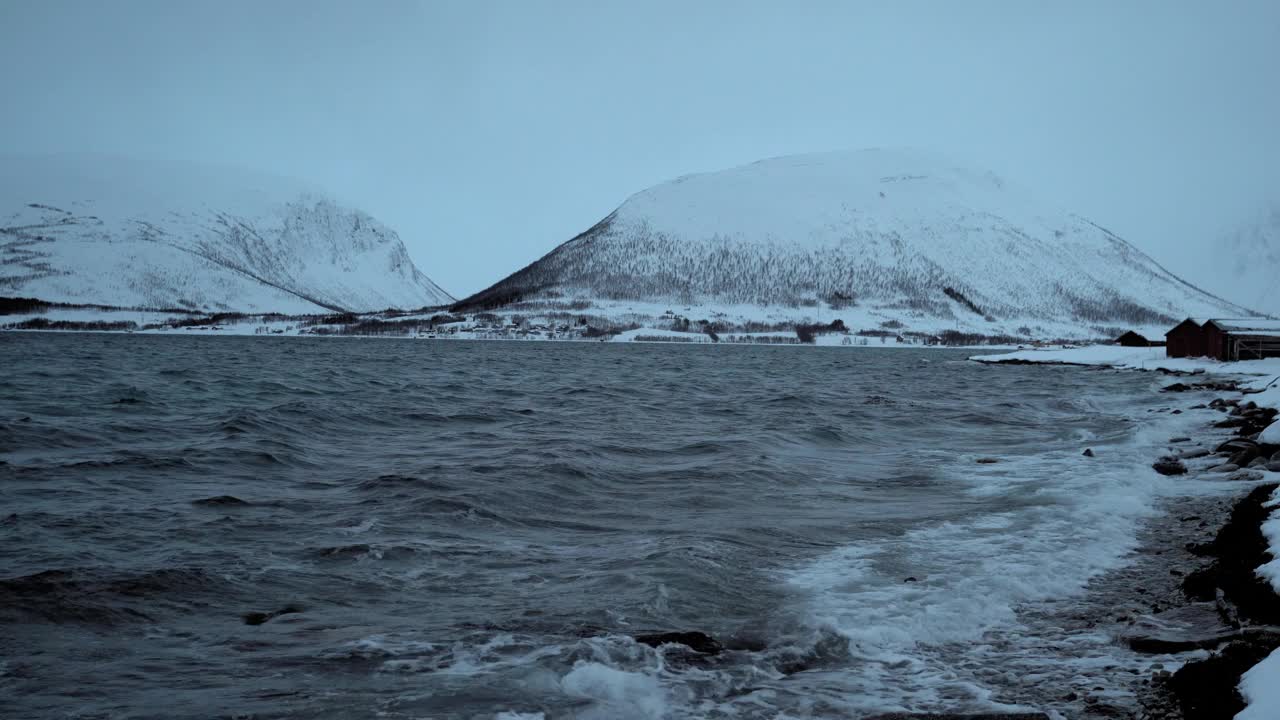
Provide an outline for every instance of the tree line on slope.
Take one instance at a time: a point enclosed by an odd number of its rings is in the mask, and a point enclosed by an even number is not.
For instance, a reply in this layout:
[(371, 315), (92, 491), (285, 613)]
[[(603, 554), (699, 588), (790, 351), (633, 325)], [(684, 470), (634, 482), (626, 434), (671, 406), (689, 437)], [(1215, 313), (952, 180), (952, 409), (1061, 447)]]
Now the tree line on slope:
[(921, 256), (903, 255), (892, 268), (837, 247), (807, 248), (775, 243), (745, 245), (719, 236), (704, 242), (688, 242), (649, 230), (644, 224), (624, 230), (616, 228), (614, 215), (498, 283), (451, 306), (454, 312), (497, 309), (569, 293), (602, 300), (642, 300), (665, 299), (688, 306), (706, 302), (801, 307), (825, 302), (835, 310), (855, 306), (858, 298), (888, 301), (890, 306), (937, 317), (954, 318), (957, 311), (974, 313), (990, 321), (1000, 317), (1034, 317), (1146, 325), (1172, 322), (1173, 315), (1147, 306), (1089, 278), (1078, 278), (1076, 290), (1057, 283), (1047, 287), (1022, 287), (1030, 282), (1023, 278), (996, 278), (992, 281), (1017, 289), (1018, 302), (1002, 302), (981, 293), (970, 279), (953, 277), (946, 269)]

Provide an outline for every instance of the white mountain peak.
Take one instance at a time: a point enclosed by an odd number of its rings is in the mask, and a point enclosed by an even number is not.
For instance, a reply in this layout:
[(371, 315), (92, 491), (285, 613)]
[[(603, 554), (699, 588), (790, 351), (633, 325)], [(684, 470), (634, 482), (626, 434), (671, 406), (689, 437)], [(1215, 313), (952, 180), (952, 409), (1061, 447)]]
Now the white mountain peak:
[(391, 307), (412, 308), (444, 304), (453, 299), (415, 267), (396, 233), (361, 211), (345, 207), (314, 186), (264, 174), (210, 165), (96, 155), (6, 156), (0, 166), (0, 295), (35, 297), (46, 301), (136, 307), (298, 313), (331, 310), (370, 311)]
[(604, 220), (533, 264), (459, 304), (459, 308), (488, 307), (545, 296), (701, 305), (804, 306), (846, 298), (885, 317), (929, 318), (981, 332), (1009, 332), (1026, 325), (1153, 328), (1188, 315), (1248, 314), (1246, 310), (1181, 281), (1139, 250), (1098, 225), (1040, 201), (1030, 193), (990, 173), (963, 168), (930, 151), (878, 149), (778, 157), (722, 171), (684, 176), (635, 194)]

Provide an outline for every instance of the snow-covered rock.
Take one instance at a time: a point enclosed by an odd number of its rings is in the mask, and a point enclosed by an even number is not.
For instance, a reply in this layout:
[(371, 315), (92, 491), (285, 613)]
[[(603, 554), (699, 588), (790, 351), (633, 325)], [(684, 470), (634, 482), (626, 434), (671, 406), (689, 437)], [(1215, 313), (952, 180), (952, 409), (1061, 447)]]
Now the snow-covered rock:
[(636, 194), (605, 219), (536, 262), (459, 304), (462, 309), (491, 308), (539, 298), (587, 299), (598, 303), (629, 301), (701, 307), (756, 305), (830, 308), (829, 316), (862, 310), (878, 318), (992, 334), (1042, 336), (1073, 327), (1092, 337), (1116, 327), (1162, 328), (1186, 316), (1239, 316), (1251, 313), (1182, 281), (1125, 241), (1089, 221), (1043, 204), (992, 174), (959, 168), (940, 156), (914, 150), (869, 150), (776, 158), (725, 171), (686, 176)]
[(307, 313), (331, 310), (372, 311), (390, 307), (413, 308), (451, 303), (452, 298), (416, 268), (396, 233), (360, 211), (342, 206), (318, 190), (292, 181), (231, 169), (163, 161), (129, 159), (92, 155), (0, 157), (0, 295), (36, 298), (50, 302), (221, 311)]
[(1269, 445), (1280, 445), (1280, 422), (1275, 422), (1269, 426), (1259, 435), (1257, 439), (1259, 443)]

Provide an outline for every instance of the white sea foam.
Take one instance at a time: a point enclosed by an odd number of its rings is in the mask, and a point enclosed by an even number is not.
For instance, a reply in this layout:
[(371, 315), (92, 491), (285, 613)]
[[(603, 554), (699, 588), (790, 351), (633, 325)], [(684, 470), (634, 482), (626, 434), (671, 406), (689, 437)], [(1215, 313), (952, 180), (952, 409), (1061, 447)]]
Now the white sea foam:
[(382, 634), (375, 634), (346, 643), (336, 654), (365, 658), (392, 657), (423, 654), (437, 649), (437, 644), (416, 639)]
[[(1204, 423), (1194, 412), (1177, 416), (1142, 414), (1140, 427), (1124, 440), (1071, 436), (1071, 441), (1089, 440), (1097, 456), (1083, 459), (1076, 448), (1062, 448), (1030, 456), (1005, 457), (995, 464), (958, 463), (946, 473), (964, 486), (974, 509), (949, 522), (921, 525), (898, 535), (841, 547), (783, 575), (785, 582), (805, 599), (809, 634), (795, 633), (751, 660), (744, 657), (719, 668), (667, 667), (664, 654), (615, 636), (585, 640), (576, 652), (587, 652), (561, 677), (558, 691), (593, 703), (578, 717), (639, 719), (712, 715), (747, 718), (804, 718), (827, 713), (944, 710), (958, 712), (1033, 710), (1002, 700), (1000, 689), (1039, 677), (1042, 684), (1099, 677), (1135, 663), (1105, 630), (1043, 632), (1025, 625), (1019, 610), (1029, 604), (1079, 596), (1091, 578), (1124, 564), (1137, 545), (1137, 529), (1162, 494), (1199, 492), (1200, 486), (1157, 476), (1148, 463), (1166, 447), (1166, 439)], [(800, 673), (778, 673), (773, 661), (787, 650), (822, 655), (832, 633), (847, 640), (849, 657), (828, 666), (821, 661)]]
[[(968, 658), (989, 653), (1020, 654), (1024, 651), (1008, 646), (1034, 642), (1019, 621), (1019, 606), (1080, 595), (1091, 578), (1126, 563), (1126, 555), (1136, 548), (1138, 523), (1153, 513), (1154, 501), (1171, 486), (1148, 466), (1170, 434), (1199, 421), (1183, 416), (1152, 421), (1146, 414), (1144, 426), (1124, 443), (1094, 446), (1098, 457), (1081, 459), (1078, 449), (1002, 459), (999, 463), (958, 466), (948, 472), (966, 485), (977, 512), (958, 520), (916, 527), (901, 535), (837, 549), (788, 574), (785, 580), (807, 596), (812, 623), (848, 638), (855, 661), (849, 683), (873, 707), (885, 708), (885, 701), (907, 702), (912, 710), (961, 705), (974, 710), (1004, 708), (992, 699), (987, 684), (954, 669), (956, 653)], [(1089, 652), (1065, 652), (1044, 662), (1106, 664), (1112, 641), (1104, 632), (1054, 641), (1092, 648)], [(1048, 655), (1043, 647), (1026, 651)]]
[[(1099, 457), (1086, 460), (1067, 452), (1010, 460), (991, 466), (964, 466), (974, 498), (1021, 497), (1021, 505), (952, 522), (916, 528), (899, 537), (842, 547), (787, 575), (786, 581), (806, 595), (814, 636), (791, 638), (798, 648), (832, 630), (848, 640), (853, 662), (786, 675), (776, 672), (762, 656), (756, 665), (735, 663), (726, 669), (667, 668), (663, 653), (614, 637), (584, 641), (590, 657), (580, 660), (560, 679), (560, 690), (568, 696), (593, 701), (577, 718), (643, 719), (707, 715), (749, 718), (806, 718), (837, 708), (846, 713), (945, 709), (953, 711), (1025, 711), (1033, 708), (1001, 701), (997, 688), (1044, 670), (1035, 663), (1058, 664), (1057, 677), (1096, 677), (1115, 667), (1117, 649), (1108, 633), (1089, 630), (1045, 640), (1019, 624), (1018, 605), (1079, 594), (1090, 578), (1122, 564), (1136, 544), (1136, 525), (1150, 514), (1162, 481), (1145, 463), (1156, 437), (1164, 438), (1180, 420), (1160, 423), (1123, 446), (1099, 447)], [(918, 582), (902, 582), (904, 567)], [(964, 662), (955, 663), (957, 647), (963, 647)], [(726, 687), (746, 690), (725, 695)]]
[(378, 518), (369, 518), (355, 525), (339, 527), (339, 531), (350, 534), (361, 534), (367, 532), (378, 524)]
[(665, 717), (669, 711), (667, 691), (653, 674), (619, 670), (599, 662), (579, 662), (562, 680), (564, 690), (569, 695), (596, 701), (590, 712), (580, 717), (586, 718), (651, 718), (655, 720)]

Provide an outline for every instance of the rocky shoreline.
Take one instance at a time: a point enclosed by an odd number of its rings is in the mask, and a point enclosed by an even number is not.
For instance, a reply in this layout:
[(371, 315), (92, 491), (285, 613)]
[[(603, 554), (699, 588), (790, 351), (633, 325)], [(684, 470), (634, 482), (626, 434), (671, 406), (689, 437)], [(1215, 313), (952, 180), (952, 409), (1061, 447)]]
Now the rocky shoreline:
[[(1280, 447), (1257, 443), (1258, 434), (1277, 419), (1278, 411), (1252, 403), (1248, 392), (1232, 381), (1174, 383), (1162, 389), (1172, 402), (1157, 411), (1177, 415), (1191, 410), (1221, 413), (1221, 418), (1206, 423), (1197, 437), (1170, 437), (1152, 466), (1174, 482), (1206, 482), (1207, 492), (1170, 492), (1140, 531), (1133, 562), (1092, 579), (1082, 597), (1024, 607), (1018, 615), (1021, 622), (1038, 629), (1041, 647), (1071, 654), (1061, 668), (1020, 668), (1012, 655), (1007, 666), (986, 668), (1000, 702), (1036, 710), (981, 713), (888, 713), (868, 720), (1230, 720), (1246, 706), (1238, 690), (1241, 676), (1280, 646), (1280, 596), (1255, 571), (1273, 558), (1260, 526), (1272, 510), (1267, 505), (1280, 480), (1275, 463), (1280, 462)], [(636, 638), (645, 645), (672, 643), (689, 646), (695, 654), (717, 654), (720, 644), (702, 633), (670, 633)], [(1127, 648), (1128, 653), (1098, 652), (1098, 645)], [(1184, 392), (1195, 395), (1180, 405), (1172, 401)], [(957, 648), (958, 664), (968, 648)], [(1086, 449), (1083, 463), (1095, 455)]]
[(1163, 556), (1156, 569), (1167, 567), (1168, 575), (1145, 573), (1156, 585), (1151, 613), (1133, 618), (1120, 636), (1135, 652), (1184, 655), (1187, 659), (1175, 672), (1161, 671), (1141, 680), (1137, 689), (1143, 720), (1212, 720), (1233, 718), (1247, 705), (1237, 689), (1242, 675), (1280, 646), (1280, 599), (1267, 581), (1257, 576), (1256, 569), (1270, 560), (1269, 545), (1260, 528), (1271, 511), (1266, 506), (1278, 484), (1265, 482), (1267, 471), (1280, 470), (1280, 447), (1261, 445), (1255, 440), (1260, 432), (1276, 419), (1277, 410), (1259, 407), (1232, 383), (1172, 384), (1164, 392), (1206, 390), (1239, 393), (1239, 397), (1215, 399), (1206, 406), (1228, 416), (1212, 424), (1212, 428), (1231, 431), (1235, 436), (1221, 443), (1196, 443), (1188, 438), (1170, 438), (1170, 454), (1157, 459), (1152, 467), (1162, 474), (1175, 475), (1190, 473), (1203, 478), (1250, 484), (1227, 499), (1208, 497), (1178, 499), (1168, 508), (1178, 521), (1149, 529), (1145, 544), (1148, 556)]
[[(1212, 401), (1179, 407), (1173, 402), (1161, 411), (1173, 414), (1212, 408), (1226, 416), (1208, 424), (1198, 438), (1170, 437), (1166, 454), (1153, 459), (1153, 467), (1177, 463), (1178, 481), (1205, 481), (1221, 488), (1220, 492), (1170, 494), (1140, 532), (1134, 562), (1091, 580), (1082, 599), (1023, 608), (1019, 619), (1042, 630), (1044, 644), (1067, 649), (1081, 633), (1098, 632), (1133, 652), (1131, 658), (1081, 672), (1037, 673), (1011, 679), (1005, 672), (999, 694), (1002, 701), (1041, 709), (1041, 713), (943, 714), (890, 715), (885, 718), (957, 720), (978, 717), (1005, 720), (1060, 717), (1072, 720), (1231, 720), (1246, 705), (1237, 688), (1241, 675), (1280, 646), (1280, 600), (1268, 582), (1257, 577), (1255, 569), (1272, 559), (1260, 526), (1271, 510), (1263, 506), (1278, 485), (1265, 482), (1275, 461), (1280, 461), (1280, 447), (1260, 445), (1253, 439), (1277, 417), (1277, 410), (1258, 407), (1234, 381), (1173, 383), (1162, 390), (1172, 396), (1184, 392), (1221, 394)], [(1083, 667), (1093, 660), (1086, 649), (1077, 659)]]
[(1008, 720), (1064, 718), (1071, 720), (1231, 720), (1246, 705), (1237, 688), (1243, 674), (1280, 646), (1280, 598), (1255, 570), (1272, 558), (1260, 527), (1271, 510), (1263, 506), (1278, 485), (1266, 482), (1272, 461), (1280, 461), (1280, 448), (1260, 445), (1252, 439), (1276, 418), (1277, 410), (1258, 407), (1234, 381), (1183, 382), (1162, 388), (1172, 399), (1182, 392), (1220, 395), (1207, 402), (1173, 403), (1160, 411), (1172, 414), (1213, 409), (1226, 417), (1207, 423), (1199, 437), (1170, 437), (1164, 455), (1152, 459), (1154, 467), (1177, 463), (1177, 481), (1207, 481), (1220, 490), (1201, 493), (1171, 493), (1141, 530), (1134, 562), (1091, 580), (1082, 598), (1023, 608), (1020, 620), (1041, 630), (1044, 645), (1068, 650), (1082, 634), (1096, 633), (1127, 648), (1133, 654), (1090, 667), (1099, 657), (1082, 648), (1072, 670), (1013, 673), (997, 668), (1000, 701), (1036, 709), (1040, 712), (890, 714), (873, 720)]

